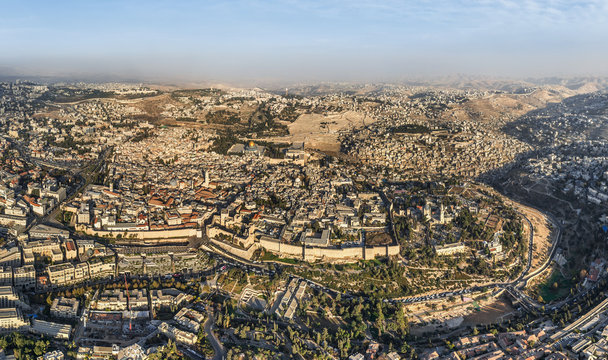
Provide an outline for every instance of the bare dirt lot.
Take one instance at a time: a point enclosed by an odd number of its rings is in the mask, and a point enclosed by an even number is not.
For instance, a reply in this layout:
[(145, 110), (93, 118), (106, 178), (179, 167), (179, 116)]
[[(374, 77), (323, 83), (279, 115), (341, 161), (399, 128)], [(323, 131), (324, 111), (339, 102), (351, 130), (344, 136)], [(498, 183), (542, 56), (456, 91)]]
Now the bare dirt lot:
[(388, 233), (384, 232), (374, 232), (366, 235), (366, 244), (375, 246), (382, 245), (388, 245), (392, 243), (392, 239), (390, 235)]
[(295, 142), (304, 141), (306, 148), (316, 149), (333, 152), (339, 151), (340, 145), (338, 139), (338, 132), (345, 129), (362, 127), (366, 124), (372, 123), (374, 119), (365, 115), (361, 112), (349, 111), (331, 114), (304, 114), (299, 116), (296, 121), (288, 125), (289, 131), (289, 136), (280, 138), (290, 142)]
[(422, 335), (426, 333), (432, 333), (438, 330), (453, 329), (469, 326), (475, 326), (499, 322), (507, 319), (513, 315), (515, 310), (504, 296), (497, 298), (490, 298), (476, 302), (471, 299), (464, 301), (458, 300), (453, 303), (449, 302), (437, 306), (438, 310), (431, 310), (425, 303), (414, 307), (408, 306), (408, 316), (411, 326), (411, 333), (417, 335)]
[[(554, 234), (553, 227), (550, 222), (544, 214), (537, 210), (520, 204), (518, 204), (517, 209), (529, 219), (534, 229), (534, 241), (532, 265), (530, 272), (542, 265), (542, 264), (548, 257), (554, 239), (553, 238)], [(528, 223), (524, 221), (524, 227), (526, 231), (526, 237), (529, 233), (529, 227)]]
[(515, 310), (507, 299), (503, 298), (498, 298), (495, 302), (482, 305), (479, 311), (474, 311), (464, 317), (463, 326), (472, 326), (490, 324), (503, 321), (507, 319), (513, 315)]

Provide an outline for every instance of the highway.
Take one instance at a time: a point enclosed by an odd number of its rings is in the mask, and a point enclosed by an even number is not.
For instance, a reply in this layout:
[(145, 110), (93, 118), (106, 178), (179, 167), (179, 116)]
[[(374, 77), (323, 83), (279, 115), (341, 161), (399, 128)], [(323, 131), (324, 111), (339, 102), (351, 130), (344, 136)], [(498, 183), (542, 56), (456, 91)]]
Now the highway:
[[(549, 255), (543, 264), (539, 268), (535, 269), (532, 273), (528, 273), (531, 264), (532, 256), (532, 248), (533, 244), (532, 237), (529, 250), (529, 261), (527, 269), (523, 272), (516, 282), (510, 284), (507, 288), (509, 294), (521, 303), (523, 307), (529, 310), (533, 309), (537, 311), (543, 306), (525, 294), (521, 290), (528, 286), (528, 281), (543, 273), (551, 264), (556, 254), (561, 238), (562, 230), (556, 218), (552, 215), (548, 213), (545, 213), (534, 207), (526, 205), (544, 214), (551, 223), (556, 233)], [(531, 237), (533, 233), (533, 227), (530, 221), (522, 214), (521, 214), (528, 223), (531, 229)]]
[(575, 321), (570, 324), (550, 337), (553, 342), (557, 341), (586, 323), (590, 320), (595, 316), (605, 311), (608, 307), (608, 298), (607, 298), (591, 310), (584, 315), (580, 317)]

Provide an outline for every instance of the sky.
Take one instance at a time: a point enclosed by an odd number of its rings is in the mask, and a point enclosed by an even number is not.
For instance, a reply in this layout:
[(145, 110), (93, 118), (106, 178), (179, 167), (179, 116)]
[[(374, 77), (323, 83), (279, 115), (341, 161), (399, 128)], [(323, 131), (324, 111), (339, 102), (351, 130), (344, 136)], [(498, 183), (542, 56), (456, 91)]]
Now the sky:
[(608, 76), (608, 0), (420, 0), (416, 1), (330, 0), (319, 1), (275, 0), (162, 1), (158, 0), (30, 1), (0, 0), (0, 75), (21, 75), (71, 77), (82, 79), (99, 78), (168, 82), (178, 82), (347, 81), (368, 82), (444, 76), (457, 74), (501, 77)]

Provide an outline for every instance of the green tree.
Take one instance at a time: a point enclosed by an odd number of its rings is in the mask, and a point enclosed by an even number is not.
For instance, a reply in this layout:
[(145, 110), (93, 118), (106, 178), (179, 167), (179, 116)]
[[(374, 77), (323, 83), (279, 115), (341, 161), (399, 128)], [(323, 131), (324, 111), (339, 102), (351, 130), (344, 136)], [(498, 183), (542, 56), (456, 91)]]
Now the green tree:
[(375, 325), (378, 330), (378, 335), (381, 336), (381, 335), (384, 330), (385, 323), (385, 319), (381, 302), (377, 302), (377, 317), (375, 323)]
[(401, 335), (404, 336), (407, 334), (408, 328), (408, 321), (404, 313), (405, 312), (405, 308), (403, 304), (396, 311), (395, 319), (398, 328)]

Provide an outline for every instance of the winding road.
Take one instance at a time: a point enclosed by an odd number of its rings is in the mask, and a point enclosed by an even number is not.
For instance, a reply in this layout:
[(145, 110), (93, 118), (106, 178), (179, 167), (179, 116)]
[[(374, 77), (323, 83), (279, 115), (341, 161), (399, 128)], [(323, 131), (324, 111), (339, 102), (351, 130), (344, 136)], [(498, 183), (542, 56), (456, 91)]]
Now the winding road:
[(204, 324), (204, 330), (207, 336), (207, 338), (210, 342), (214, 350), (214, 355), (213, 360), (222, 360), (226, 359), (226, 352), (224, 348), (213, 331), (213, 327), (215, 323), (215, 318), (212, 312), (208, 312), (208, 317)]

